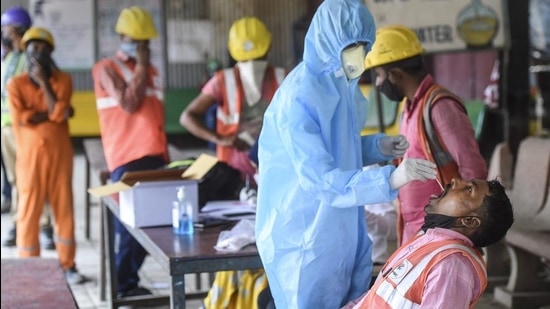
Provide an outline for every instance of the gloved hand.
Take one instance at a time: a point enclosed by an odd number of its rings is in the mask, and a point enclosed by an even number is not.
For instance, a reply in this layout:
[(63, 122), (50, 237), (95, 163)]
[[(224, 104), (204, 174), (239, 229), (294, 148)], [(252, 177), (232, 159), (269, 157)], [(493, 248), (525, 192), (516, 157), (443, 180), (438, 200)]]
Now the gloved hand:
[(248, 202), (251, 206), (255, 206), (257, 202), (257, 193), (255, 189), (251, 188), (243, 187), (240, 192), (239, 195), (239, 200), (242, 202)]
[(387, 156), (402, 157), (409, 146), (409, 144), (404, 135), (398, 135), (396, 136), (386, 136), (380, 139), (378, 144), (379, 150), (383, 155)]
[(401, 163), (391, 175), (389, 180), (391, 188), (395, 190), (405, 185), (414, 180), (426, 181), (428, 179), (435, 179), (437, 174), (437, 166), (433, 163), (429, 161), (421, 159), (414, 159), (406, 158)]

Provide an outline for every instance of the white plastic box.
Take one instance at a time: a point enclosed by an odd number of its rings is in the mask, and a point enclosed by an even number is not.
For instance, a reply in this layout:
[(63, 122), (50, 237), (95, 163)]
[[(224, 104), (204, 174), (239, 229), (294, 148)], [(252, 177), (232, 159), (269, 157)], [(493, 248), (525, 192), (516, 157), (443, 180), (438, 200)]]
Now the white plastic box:
[(88, 189), (89, 194), (99, 197), (118, 194), (119, 204), (119, 216), (120, 220), (131, 227), (138, 228), (168, 225), (172, 225), (172, 210), (173, 202), (177, 200), (177, 188), (185, 185), (186, 197), (192, 205), (194, 213), (194, 221), (198, 221), (198, 182), (217, 162), (216, 158), (203, 154), (184, 172), (172, 170), (156, 170), (125, 173), (120, 181), (95, 188)]
[(175, 180), (171, 181), (160, 181), (138, 182), (131, 189), (119, 192), (119, 200), (120, 210), (119, 215), (121, 221), (133, 227), (139, 228), (144, 227), (172, 225), (172, 208), (173, 202), (177, 200), (176, 197), (177, 188), (181, 186), (185, 186), (186, 197), (193, 207), (194, 219), (196, 221), (199, 209), (198, 202), (198, 182), (195, 180)]

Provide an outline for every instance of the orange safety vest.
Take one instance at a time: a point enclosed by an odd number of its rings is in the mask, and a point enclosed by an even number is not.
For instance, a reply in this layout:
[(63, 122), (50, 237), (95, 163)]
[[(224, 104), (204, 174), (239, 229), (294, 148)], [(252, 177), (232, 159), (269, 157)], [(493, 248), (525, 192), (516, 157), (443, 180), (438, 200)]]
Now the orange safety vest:
[[(244, 93), (238, 67), (233, 67), (216, 72), (223, 94), (222, 102), (218, 102), (217, 117), (217, 122), (216, 129), (218, 134), (222, 136), (227, 136), (237, 134), (239, 129), (240, 115), (242, 111), (244, 98)], [(280, 84), (281, 84), (287, 72), (282, 68), (275, 68), (270, 65), (267, 67), (263, 87), (268, 83), (267, 93), (262, 93), (262, 99), (270, 102)], [(220, 161), (228, 162), (231, 155), (232, 146), (223, 146), (217, 145), (217, 156)]]
[[(101, 81), (95, 81), (96, 104), (98, 112), (102, 142), (108, 167), (110, 171), (129, 162), (148, 156), (164, 156), (167, 160), (167, 141), (164, 128), (165, 120), (163, 98), (163, 91), (158, 73), (154, 67), (149, 66), (146, 94), (141, 107), (135, 112), (130, 114), (122, 109), (117, 99), (109, 95), (101, 86)], [(109, 66), (123, 78), (127, 84), (132, 80), (134, 65), (126, 63), (114, 57), (102, 60), (98, 65)]]
[(418, 130), (423, 151), (426, 157), (437, 165), (438, 172), (437, 177), (441, 184), (445, 185), (451, 182), (452, 178), (460, 178), (459, 168), (456, 162), (446, 148), (438, 133), (433, 126), (431, 120), (431, 109), (441, 98), (450, 98), (458, 102), (462, 108), (463, 112), (468, 114), (461, 99), (444, 88), (434, 83), (429, 89), (421, 102), (422, 113), (418, 113)]
[[(389, 264), (395, 257), (398, 254), (399, 250), (395, 252), (386, 263), (382, 269), (375, 283), (368, 293), (354, 308), (391, 308), (395, 309), (412, 308), (419, 308), (422, 301), (423, 292), (431, 269), (443, 259), (454, 253), (461, 253), (469, 259), (475, 269), (480, 281), (480, 292), (484, 291), (487, 286), (486, 264), (480, 253), (475, 249), (465, 245), (461, 242), (457, 240), (445, 240), (426, 244), (419, 248), (408, 256), (402, 259), (395, 261), (390, 265)], [(470, 302), (470, 308), (474, 308), (478, 300), (482, 293), (480, 293)]]

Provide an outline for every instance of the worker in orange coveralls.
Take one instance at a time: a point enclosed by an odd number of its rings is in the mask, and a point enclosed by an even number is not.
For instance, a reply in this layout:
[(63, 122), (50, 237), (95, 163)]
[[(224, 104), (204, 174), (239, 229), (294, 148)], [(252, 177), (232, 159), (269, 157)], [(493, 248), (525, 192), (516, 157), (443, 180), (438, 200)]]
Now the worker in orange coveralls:
[(75, 265), (75, 255), (76, 247), (74, 231), (73, 193), (72, 188), (73, 152), (67, 119), (70, 115), (70, 102), (72, 94), (72, 80), (70, 75), (57, 69), (51, 57), (51, 53), (56, 45), (50, 32), (42, 28), (31, 28), (24, 35), (22, 39), (29, 65), (28, 73), (21, 74), (11, 79), (7, 86), (7, 91), (10, 98), (10, 111), (12, 116), (17, 152), (16, 166), (19, 214), (17, 222), (16, 243), (19, 257), (40, 256), (39, 231), (39, 221), (46, 199), (50, 202), (55, 221), (54, 237), (61, 266), (69, 284), (76, 284), (84, 282), (85, 278), (77, 272)]

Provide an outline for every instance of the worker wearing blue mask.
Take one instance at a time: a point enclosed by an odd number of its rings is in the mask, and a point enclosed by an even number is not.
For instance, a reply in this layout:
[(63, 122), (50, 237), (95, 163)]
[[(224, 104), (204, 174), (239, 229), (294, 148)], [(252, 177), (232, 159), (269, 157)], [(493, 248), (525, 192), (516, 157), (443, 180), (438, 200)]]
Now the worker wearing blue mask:
[(367, 103), (358, 86), (358, 79), (364, 71), (364, 58), (374, 41), (376, 28), (372, 15), (364, 4), (356, 0), (326, 0), (320, 5), (313, 18), (305, 38), (303, 61), (294, 68), (280, 86), (266, 112), (259, 142), (259, 183), (256, 228), (257, 245), (275, 303), (276, 308), (338, 308), (367, 291), (372, 274), (371, 243), (367, 235), (363, 205), (389, 201), (396, 198), (398, 188), (414, 180), (434, 179), (436, 174), (434, 163), (423, 160), (408, 159), (397, 169), (391, 165), (362, 171), (364, 166), (402, 156), (409, 144), (403, 136), (389, 136), (378, 134), (362, 137), (360, 133), (366, 117)]
[[(104, 58), (94, 65), (92, 72), (98, 114), (105, 157), (112, 181), (117, 182), (127, 172), (158, 169), (168, 162), (166, 134), (164, 130), (165, 124), (162, 83), (158, 70), (150, 61), (149, 41), (159, 36), (151, 13), (143, 8), (132, 6), (121, 11), (114, 30), (120, 35), (121, 45), (115, 56)], [(117, 298), (128, 297), (151, 294), (149, 290), (139, 284), (140, 278), (138, 272), (144, 261), (147, 253), (137, 240), (133, 238), (121, 221), (115, 218), (114, 227), (117, 239), (115, 260), (117, 281)]]

